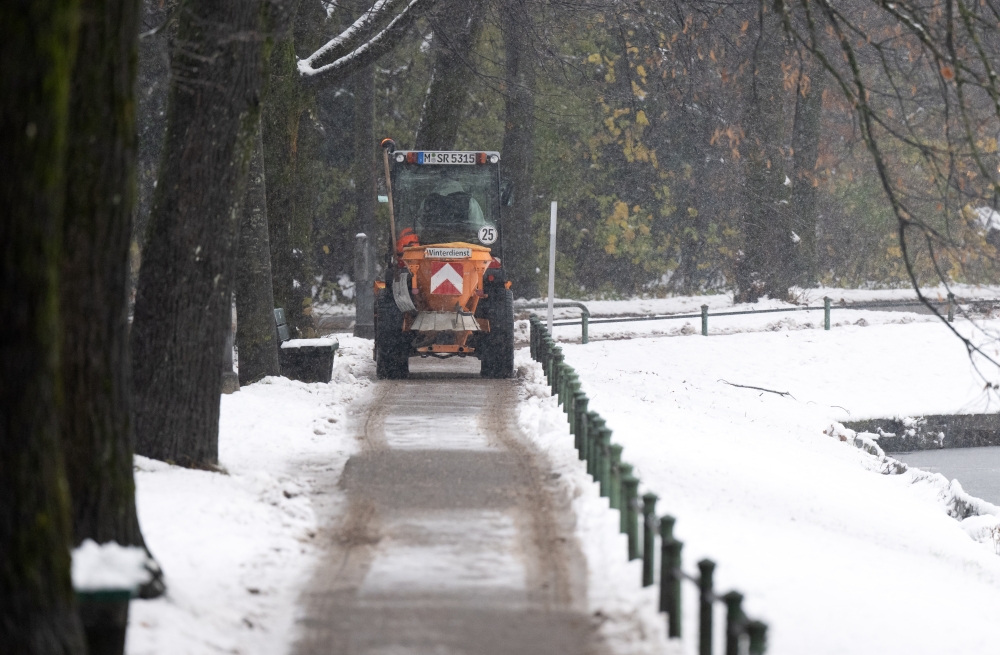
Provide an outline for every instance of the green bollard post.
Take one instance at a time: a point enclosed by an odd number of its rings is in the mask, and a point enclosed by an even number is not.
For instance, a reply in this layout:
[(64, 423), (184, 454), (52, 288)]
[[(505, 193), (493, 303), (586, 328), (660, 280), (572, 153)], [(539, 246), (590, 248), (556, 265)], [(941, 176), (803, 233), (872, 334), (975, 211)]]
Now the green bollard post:
[(641, 545), (639, 540), (638, 527), (638, 516), (639, 512), (638, 501), (638, 488), (639, 480), (631, 474), (623, 482), (626, 492), (626, 505), (627, 525), (628, 547), (628, 557), (630, 561), (641, 557)]
[(701, 330), (702, 336), (708, 336), (708, 305), (701, 305)]
[(597, 458), (598, 464), (598, 474), (600, 485), (600, 496), (609, 498), (611, 485), (611, 476), (610, 472), (611, 462), (610, 452), (612, 431), (605, 426), (599, 433), (599, 443), (598, 448), (599, 454)]
[(609, 504), (612, 509), (621, 509), (621, 474), (620, 470), (622, 446), (615, 444), (610, 445), (609, 480)]
[(569, 366), (562, 360), (560, 364), (558, 376), (558, 381), (555, 392), (557, 399), (557, 406), (561, 406), (564, 404), (565, 394), (565, 384), (566, 384), (569, 371)]
[(735, 591), (731, 591), (722, 597), (727, 607), (726, 624), (726, 647), (725, 651), (726, 655), (739, 655), (739, 646), (740, 636), (743, 634), (745, 618), (741, 607), (743, 595)]
[(605, 427), (605, 421), (595, 412), (592, 411), (588, 413), (590, 421), (588, 428), (588, 440), (586, 453), (587, 465), (587, 471), (597, 482), (597, 476), (598, 472), (596, 467), (597, 451), (600, 438), (601, 429)]
[(569, 401), (573, 391), (573, 384), (576, 377), (576, 373), (574, 369), (567, 364), (563, 370), (564, 374), (564, 378), (562, 384), (562, 394), (560, 399), (563, 405), (564, 411), (568, 412), (570, 410)]
[(633, 469), (631, 465), (624, 462), (619, 464), (620, 476), (619, 504), (620, 516), (620, 532), (624, 534), (628, 533), (628, 499), (627, 488), (625, 482), (627, 478), (632, 477), (632, 473)]
[(587, 419), (589, 398), (581, 391), (579, 393), (576, 405), (577, 412), (576, 421), (575, 444), (580, 459), (584, 458), (584, 450), (587, 440), (588, 430)]
[(831, 316), (831, 297), (824, 297), (824, 329), (828, 331), (830, 330)]
[(699, 625), (699, 655), (712, 655), (713, 623), (713, 606), (714, 602), (713, 581), (713, 575), (715, 563), (710, 560), (706, 559), (698, 563), (700, 574), (699, 580), (700, 598)]
[(570, 421), (572, 416), (572, 401), (575, 392), (581, 388), (578, 375), (574, 369), (568, 368), (567, 378), (564, 387), (565, 396), (564, 399), (564, 408), (567, 413), (567, 420)]
[[(677, 574), (681, 567), (680, 554), (681, 544), (673, 538), (673, 530), (675, 523), (674, 517), (665, 514), (659, 521), (659, 529), (661, 540), (660, 600), (659, 611), (669, 614), (668, 629), (669, 637), (678, 637), (680, 628), (679, 617), (675, 617), (679, 610), (680, 588), (680, 578)], [(674, 619), (677, 618), (676, 635), (674, 631)]]
[(593, 474), (593, 480), (598, 486), (599, 494), (602, 495), (601, 491), (604, 487), (605, 483), (601, 477), (603, 470), (603, 441), (605, 433), (610, 435), (610, 431), (602, 421), (602, 425), (596, 430), (594, 438), (592, 442)]
[(579, 413), (577, 404), (582, 394), (581, 385), (576, 377), (570, 387), (568, 398), (567, 421), (569, 425), (571, 434), (575, 435), (575, 431), (577, 428), (577, 418)]
[(529, 318), (529, 344), (530, 356), (537, 361), (537, 337), (538, 333), (537, 328), (537, 318), (533, 313)]
[(543, 371), (547, 381), (551, 386), (552, 374), (553, 376), (552, 369), (554, 358), (554, 345), (550, 336), (546, 334), (543, 340), (545, 345), (544, 348), (544, 354)]
[(645, 493), (643, 497), (643, 564), (642, 583), (644, 587), (650, 586), (654, 583), (655, 553), (655, 543), (656, 521), (655, 508), (657, 497), (654, 493)]
[(757, 621), (750, 621), (747, 626), (747, 632), (749, 636), (749, 651), (750, 655), (764, 655), (766, 648), (766, 638), (767, 626), (763, 622)]
[(558, 397), (559, 381), (559, 376), (561, 371), (561, 367), (564, 361), (561, 350), (557, 345), (553, 349), (551, 370), (552, 374), (549, 379), (552, 395)]
[(947, 311), (947, 320), (949, 323), (954, 322), (955, 308), (955, 297), (953, 293), (949, 292), (947, 298), (948, 298)]
[(580, 448), (580, 407), (583, 406), (586, 412), (586, 406), (585, 406), (587, 395), (577, 387), (573, 394), (573, 412), (570, 416), (569, 425), (569, 431), (573, 436), (573, 444), (576, 448)]
[(589, 344), (589, 314), (583, 314), (581, 318), (582, 332), (582, 344)]
[(558, 377), (557, 394), (558, 398), (557, 405), (565, 407), (565, 403), (568, 391), (568, 387), (573, 371), (571, 367), (562, 359), (559, 370)]

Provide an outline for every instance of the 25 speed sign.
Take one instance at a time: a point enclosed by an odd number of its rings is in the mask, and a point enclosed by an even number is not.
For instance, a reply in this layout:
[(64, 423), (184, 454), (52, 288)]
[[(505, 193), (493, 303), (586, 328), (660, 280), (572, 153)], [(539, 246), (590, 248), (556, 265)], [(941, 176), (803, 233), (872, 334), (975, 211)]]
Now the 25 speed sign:
[(485, 225), (479, 229), (478, 236), (480, 242), (487, 245), (493, 244), (497, 240), (498, 236), (496, 228), (491, 225)]

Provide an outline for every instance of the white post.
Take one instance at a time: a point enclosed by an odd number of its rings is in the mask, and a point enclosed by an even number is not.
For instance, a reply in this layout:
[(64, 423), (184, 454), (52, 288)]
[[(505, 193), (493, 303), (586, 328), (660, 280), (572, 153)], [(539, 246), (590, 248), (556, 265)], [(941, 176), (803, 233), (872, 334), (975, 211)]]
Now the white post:
[(550, 225), (549, 269), (548, 282), (548, 307), (547, 315), (548, 329), (551, 336), (553, 327), (554, 287), (555, 269), (556, 247), (557, 202), (553, 200), (551, 204)]

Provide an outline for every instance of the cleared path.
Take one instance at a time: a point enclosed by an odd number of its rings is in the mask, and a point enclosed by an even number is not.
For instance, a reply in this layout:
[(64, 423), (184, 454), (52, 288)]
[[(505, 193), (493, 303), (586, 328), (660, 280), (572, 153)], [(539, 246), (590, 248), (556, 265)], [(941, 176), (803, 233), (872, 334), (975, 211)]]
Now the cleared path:
[(382, 381), (375, 401), (359, 421), (365, 448), (348, 462), (339, 483), (349, 497), (347, 512), (331, 520), (321, 535), (328, 552), (301, 599), (297, 655), (451, 655), (458, 654), (603, 653), (586, 610), (585, 565), (574, 536), (569, 500), (554, 492), (543, 458), (522, 440), (514, 423), (515, 381), (480, 379), (477, 360), (412, 361), (409, 381)]

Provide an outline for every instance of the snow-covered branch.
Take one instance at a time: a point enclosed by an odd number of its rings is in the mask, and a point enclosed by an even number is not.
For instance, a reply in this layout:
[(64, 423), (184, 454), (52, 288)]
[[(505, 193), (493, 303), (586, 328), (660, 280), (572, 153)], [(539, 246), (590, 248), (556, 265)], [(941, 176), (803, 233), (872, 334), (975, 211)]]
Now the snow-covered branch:
[[(298, 70), (303, 77), (328, 77), (353, 71), (372, 63), (392, 48), (397, 40), (435, 0), (378, 0), (372, 7), (348, 28), (308, 57), (298, 61)], [(403, 2), (407, 3), (378, 33), (365, 41), (365, 35), (376, 25), (380, 23)], [(335, 56), (335, 60), (327, 64), (316, 66), (318, 60), (327, 56)]]

